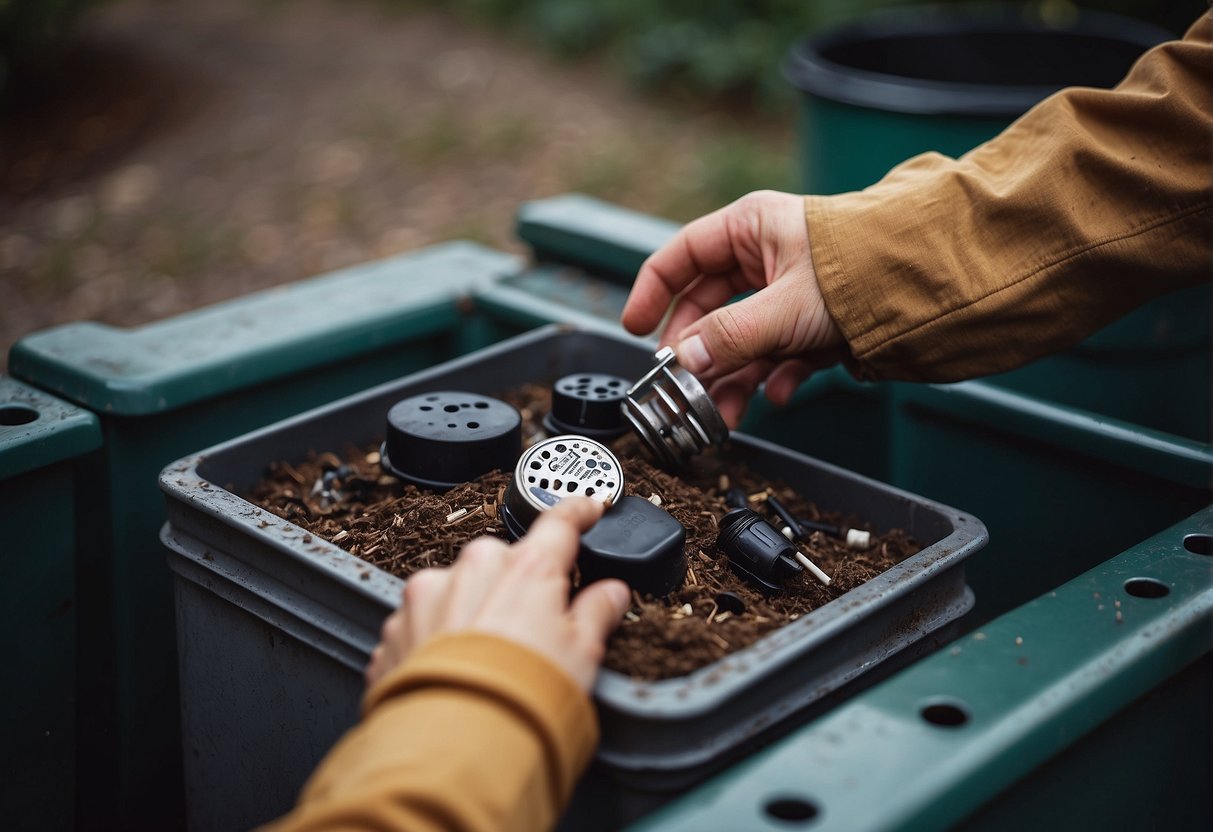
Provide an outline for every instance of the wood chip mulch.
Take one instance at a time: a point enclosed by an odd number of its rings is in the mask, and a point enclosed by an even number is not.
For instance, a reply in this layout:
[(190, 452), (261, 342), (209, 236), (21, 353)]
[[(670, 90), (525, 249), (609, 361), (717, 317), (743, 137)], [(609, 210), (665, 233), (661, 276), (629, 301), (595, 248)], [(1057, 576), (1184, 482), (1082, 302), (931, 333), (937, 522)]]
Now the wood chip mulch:
[[(640, 680), (657, 680), (685, 675), (751, 644), (764, 635), (838, 597), (916, 553), (921, 548), (901, 530), (874, 530), (858, 519), (826, 510), (779, 482), (770, 482), (724, 452), (709, 452), (696, 459), (690, 469), (675, 476), (650, 464), (634, 437), (627, 434), (609, 445), (624, 467), (627, 493), (646, 498), (656, 494), (664, 508), (687, 529), (686, 550), (688, 567), (685, 585), (664, 598), (634, 596), (633, 605), (608, 645), (605, 666)], [(251, 501), (377, 567), (403, 578), (423, 568), (452, 564), (464, 543), (484, 533), (509, 540), (497, 516), (511, 473), (495, 471), (442, 494), (407, 485), (380, 470), (378, 446), (348, 447), (340, 452), (309, 453), (304, 462), (276, 462), (248, 496)], [(827, 588), (806, 572), (790, 582), (782, 595), (768, 598), (745, 583), (728, 566), (727, 558), (716, 550), (717, 522), (728, 511), (723, 490), (740, 486), (751, 498), (751, 507), (779, 525), (762, 504), (768, 488), (797, 516), (873, 531), (873, 545), (866, 551), (856, 551), (817, 531), (800, 548), (834, 580)], [(530, 385), (500, 396), (522, 412), (524, 445), (542, 436), (540, 421), (548, 406), (548, 388)], [(746, 603), (743, 613), (723, 611), (716, 598), (722, 592), (736, 593)]]

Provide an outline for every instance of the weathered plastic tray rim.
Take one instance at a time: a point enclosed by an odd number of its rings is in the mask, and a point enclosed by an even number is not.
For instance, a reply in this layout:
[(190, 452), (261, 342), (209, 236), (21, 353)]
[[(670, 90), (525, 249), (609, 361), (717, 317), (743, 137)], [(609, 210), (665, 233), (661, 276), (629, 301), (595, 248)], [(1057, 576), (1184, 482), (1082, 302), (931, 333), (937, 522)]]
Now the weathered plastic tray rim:
[[(374, 567), (330, 542), (314, 536), (309, 546), (316, 554), (310, 555), (297, 551), (298, 537), (288, 541), (269, 535), (262, 522), (294, 529), (301, 538), (306, 532), (203, 478), (198, 472), (209, 456), (227, 452), (265, 436), (340, 410), (358, 401), (407, 383), (421, 383), (428, 377), (445, 374), (554, 335), (571, 332), (630, 341), (650, 349), (652, 344), (611, 333), (552, 325), (528, 332), (473, 353), (377, 386), (267, 426), (176, 461), (161, 471), (160, 486), (167, 495), (181, 499), (228, 526), (240, 530), (303, 566), (317, 569), (347, 590), (381, 605), (385, 615), (396, 607), (404, 581)], [(837, 615), (832, 602), (773, 632), (748, 647), (683, 677), (651, 682), (638, 681), (608, 669), (600, 674), (594, 693), (622, 713), (645, 719), (670, 717), (691, 718), (713, 710), (754, 682), (745, 675), (735, 674), (707, 685), (701, 683), (728, 662), (742, 663), (761, 656), (765, 667), (773, 671), (816, 649), (867, 616)], [(851, 606), (869, 613), (877, 599), (893, 600), (912, 592), (927, 579), (959, 564), (988, 538), (983, 523), (952, 508), (755, 437), (735, 432), (733, 442), (778, 452), (789, 459), (866, 484), (941, 515), (954, 528), (950, 534), (844, 596)], [(683, 695), (688, 686), (697, 689), (693, 701)]]

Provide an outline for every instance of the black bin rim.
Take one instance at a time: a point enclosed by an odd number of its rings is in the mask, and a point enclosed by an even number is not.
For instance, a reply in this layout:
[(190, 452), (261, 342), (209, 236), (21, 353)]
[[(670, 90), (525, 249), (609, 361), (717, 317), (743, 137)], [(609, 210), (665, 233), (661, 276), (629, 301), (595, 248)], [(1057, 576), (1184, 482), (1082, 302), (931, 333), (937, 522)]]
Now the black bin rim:
[[(927, 6), (879, 11), (826, 29), (793, 43), (781, 66), (785, 78), (802, 93), (828, 100), (871, 109), (908, 114), (1014, 119), (1048, 96), (1068, 86), (1110, 87), (1119, 81), (1142, 52), (1178, 36), (1161, 27), (1116, 14), (1084, 10), (1062, 23), (1050, 23), (1025, 7), (1000, 4), (983, 4), (969, 7)], [(1010, 37), (1041, 43), (1059, 37), (1090, 49), (1106, 49), (1110, 60), (1124, 62), (1117, 72), (1104, 71), (1097, 83), (1068, 81), (977, 83), (874, 70), (839, 59), (839, 53), (861, 45), (882, 46), (918, 39), (963, 39), (972, 42)]]

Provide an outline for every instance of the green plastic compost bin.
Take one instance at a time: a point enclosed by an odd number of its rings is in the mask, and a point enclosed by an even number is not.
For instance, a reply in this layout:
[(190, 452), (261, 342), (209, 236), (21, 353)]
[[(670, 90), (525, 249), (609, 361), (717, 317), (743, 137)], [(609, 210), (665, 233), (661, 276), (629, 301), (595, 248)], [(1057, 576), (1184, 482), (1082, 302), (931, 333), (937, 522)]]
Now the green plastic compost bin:
[[(831, 711), (747, 762), (713, 779), (636, 828), (648, 831), (698, 829), (831, 831), (1090, 829), (1199, 830), (1213, 828), (1213, 724), (1213, 507), (1209, 507), (1003, 616)], [(1052, 549), (1058, 558), (1067, 556), (1061, 541)]]
[(1048, 21), (1035, 7), (1024, 5), (980, 5), (971, 7), (941, 6), (888, 10), (825, 29), (794, 44), (784, 62), (784, 76), (802, 93), (798, 136), (803, 188), (810, 193), (828, 194), (859, 190), (879, 180), (889, 169), (908, 158), (930, 150), (956, 157), (989, 139), (1049, 94), (1069, 86), (1113, 87), (1146, 49), (1175, 36), (1158, 27), (1114, 15), (1085, 11)]
[(91, 556), (91, 541), (77, 538), (77, 502), (91, 499), (93, 485), (82, 477), (80, 461), (101, 445), (101, 433), (95, 415), (8, 377), (0, 376), (0, 615), (0, 646), (6, 658), (6, 681), (0, 688), (0, 744), (4, 749), (2, 793), (6, 826), (16, 829), (68, 830), (74, 827), (76, 798), (77, 614), (79, 584), (76, 578), (77, 557), (85, 561)]
[(13, 347), (9, 361), (11, 373), (98, 413), (105, 444), (90, 503), (102, 532), (92, 544), (86, 582), (91, 591), (79, 599), (81, 675), (90, 682), (81, 713), (79, 756), (90, 775), (79, 783), (83, 827), (96, 829), (180, 827), (184, 816), (176, 653), (170, 577), (157, 536), (165, 512), (155, 482), (161, 467), (184, 453), (468, 350), (489, 337), (473, 316), (469, 297), (478, 289), (517, 269), (516, 258), (467, 243), (451, 243), (263, 292), (128, 331), (91, 323), (74, 323), (27, 336)]

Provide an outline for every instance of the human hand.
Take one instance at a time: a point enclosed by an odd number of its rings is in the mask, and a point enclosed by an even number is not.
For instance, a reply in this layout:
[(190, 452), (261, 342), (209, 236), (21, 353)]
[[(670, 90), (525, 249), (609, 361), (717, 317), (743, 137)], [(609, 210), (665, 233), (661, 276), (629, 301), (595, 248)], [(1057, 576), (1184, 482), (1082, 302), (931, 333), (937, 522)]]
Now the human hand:
[(589, 585), (569, 601), (570, 573), (579, 549), (579, 534), (592, 526), (604, 512), (602, 503), (582, 497), (566, 497), (549, 510), (540, 514), (527, 535), (512, 545), (490, 537), (481, 537), (466, 544), (453, 567), (421, 570), (409, 578), (403, 590), (403, 605), (385, 620), (380, 644), (375, 648), (365, 674), (369, 688), (419, 647), (439, 634), (468, 630), (494, 634), (530, 648), (563, 669), (583, 690), (590, 690), (604, 655), (606, 638), (617, 625), (630, 602), (630, 589), (620, 580), (602, 580)]
[[(813, 267), (802, 196), (760, 190), (688, 224), (642, 265), (622, 314), (622, 326), (638, 335), (653, 331), (673, 302), (670, 318), (660, 337), (661, 345), (674, 344), (679, 363), (706, 383), (725, 421), (733, 428), (739, 423), (749, 397), (765, 379), (766, 396), (777, 404), (786, 404), (798, 384), (815, 370), (833, 364), (842, 356), (843, 337), (825, 307)], [(731, 297), (751, 289), (760, 290), (747, 298), (726, 306)]]

